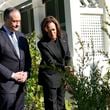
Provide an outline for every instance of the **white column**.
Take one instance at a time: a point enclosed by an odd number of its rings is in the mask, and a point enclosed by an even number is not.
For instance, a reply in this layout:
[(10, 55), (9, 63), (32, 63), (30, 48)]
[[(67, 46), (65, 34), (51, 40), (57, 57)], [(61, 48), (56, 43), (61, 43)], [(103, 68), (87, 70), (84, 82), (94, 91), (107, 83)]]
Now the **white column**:
[(75, 55), (74, 48), (77, 48), (73, 46), (75, 46), (75, 43), (77, 40), (76, 41), (77, 37), (75, 33), (78, 32), (76, 33), (80, 33), (80, 4), (79, 0), (64, 0), (65, 7), (64, 5), (65, 9), (65, 17), (66, 25), (66, 29), (68, 36), (70, 51), (73, 59), (74, 61)]
[(39, 35), (41, 32), (40, 26), (41, 22), (45, 16), (45, 4), (42, 4), (42, 0), (32, 0), (33, 9), (34, 13), (34, 22), (35, 32)]

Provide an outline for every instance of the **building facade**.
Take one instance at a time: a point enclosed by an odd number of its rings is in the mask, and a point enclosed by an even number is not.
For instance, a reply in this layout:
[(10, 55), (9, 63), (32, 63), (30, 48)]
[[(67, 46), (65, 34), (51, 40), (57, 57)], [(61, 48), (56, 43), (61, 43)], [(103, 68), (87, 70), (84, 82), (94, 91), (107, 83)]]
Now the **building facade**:
[(85, 43), (86, 44), (90, 43), (91, 39), (93, 40), (95, 50), (96, 50), (96, 59), (98, 58), (102, 58), (100, 54), (98, 52), (97, 54), (97, 50), (104, 50), (109, 52), (110, 48), (110, 40), (102, 30), (103, 22), (103, 21), (107, 19), (107, 16), (105, 7), (107, 6), (109, 10), (109, 6), (110, 2), (109, 0), (2, 0), (0, 4), (0, 25), (4, 24), (3, 23), (3, 12), (5, 8), (12, 6), (17, 7), (21, 12), (22, 18), (21, 29), (24, 34), (26, 34), (30, 33), (34, 31), (38, 34), (40, 34), (40, 24), (42, 20), (45, 16), (51, 15), (57, 18), (59, 21), (61, 25), (62, 29), (66, 30), (68, 37), (69, 45), (71, 53), (73, 60), (73, 65), (77, 57), (75, 50), (77, 47), (76, 42), (77, 44), (77, 37), (76, 33), (78, 33), (78, 34)]

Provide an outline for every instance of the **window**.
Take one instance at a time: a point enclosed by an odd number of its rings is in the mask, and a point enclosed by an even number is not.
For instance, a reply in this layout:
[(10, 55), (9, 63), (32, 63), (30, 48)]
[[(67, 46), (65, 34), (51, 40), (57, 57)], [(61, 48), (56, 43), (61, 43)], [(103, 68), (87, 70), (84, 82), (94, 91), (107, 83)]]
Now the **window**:
[(65, 18), (64, 5), (64, 0), (48, 0), (46, 3), (46, 16), (50, 16), (49, 15), (56, 17), (54, 18), (58, 18), (56, 19), (60, 22), (62, 29), (66, 30), (65, 29)]
[(34, 31), (34, 23), (33, 10), (31, 5), (29, 6), (28, 6), (24, 8), (20, 9), (21, 13), (21, 31), (25, 34), (26, 34), (30, 33)]

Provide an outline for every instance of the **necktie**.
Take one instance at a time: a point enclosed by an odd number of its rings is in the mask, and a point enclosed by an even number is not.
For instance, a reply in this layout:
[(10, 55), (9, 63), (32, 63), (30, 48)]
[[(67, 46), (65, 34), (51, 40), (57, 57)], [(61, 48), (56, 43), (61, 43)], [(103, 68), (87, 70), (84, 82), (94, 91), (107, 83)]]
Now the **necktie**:
[(13, 33), (11, 33), (11, 35), (12, 43), (14, 47), (19, 58), (20, 58), (19, 48), (18, 45), (18, 41), (15, 34)]

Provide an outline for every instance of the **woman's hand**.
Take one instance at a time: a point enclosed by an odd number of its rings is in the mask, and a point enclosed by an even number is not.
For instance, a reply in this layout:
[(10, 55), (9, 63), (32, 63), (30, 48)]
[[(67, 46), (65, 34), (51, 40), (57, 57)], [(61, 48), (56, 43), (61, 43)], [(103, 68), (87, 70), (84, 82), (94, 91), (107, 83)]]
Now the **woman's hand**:
[(66, 71), (67, 71), (72, 75), (74, 75), (74, 69), (70, 66), (65, 66)]

